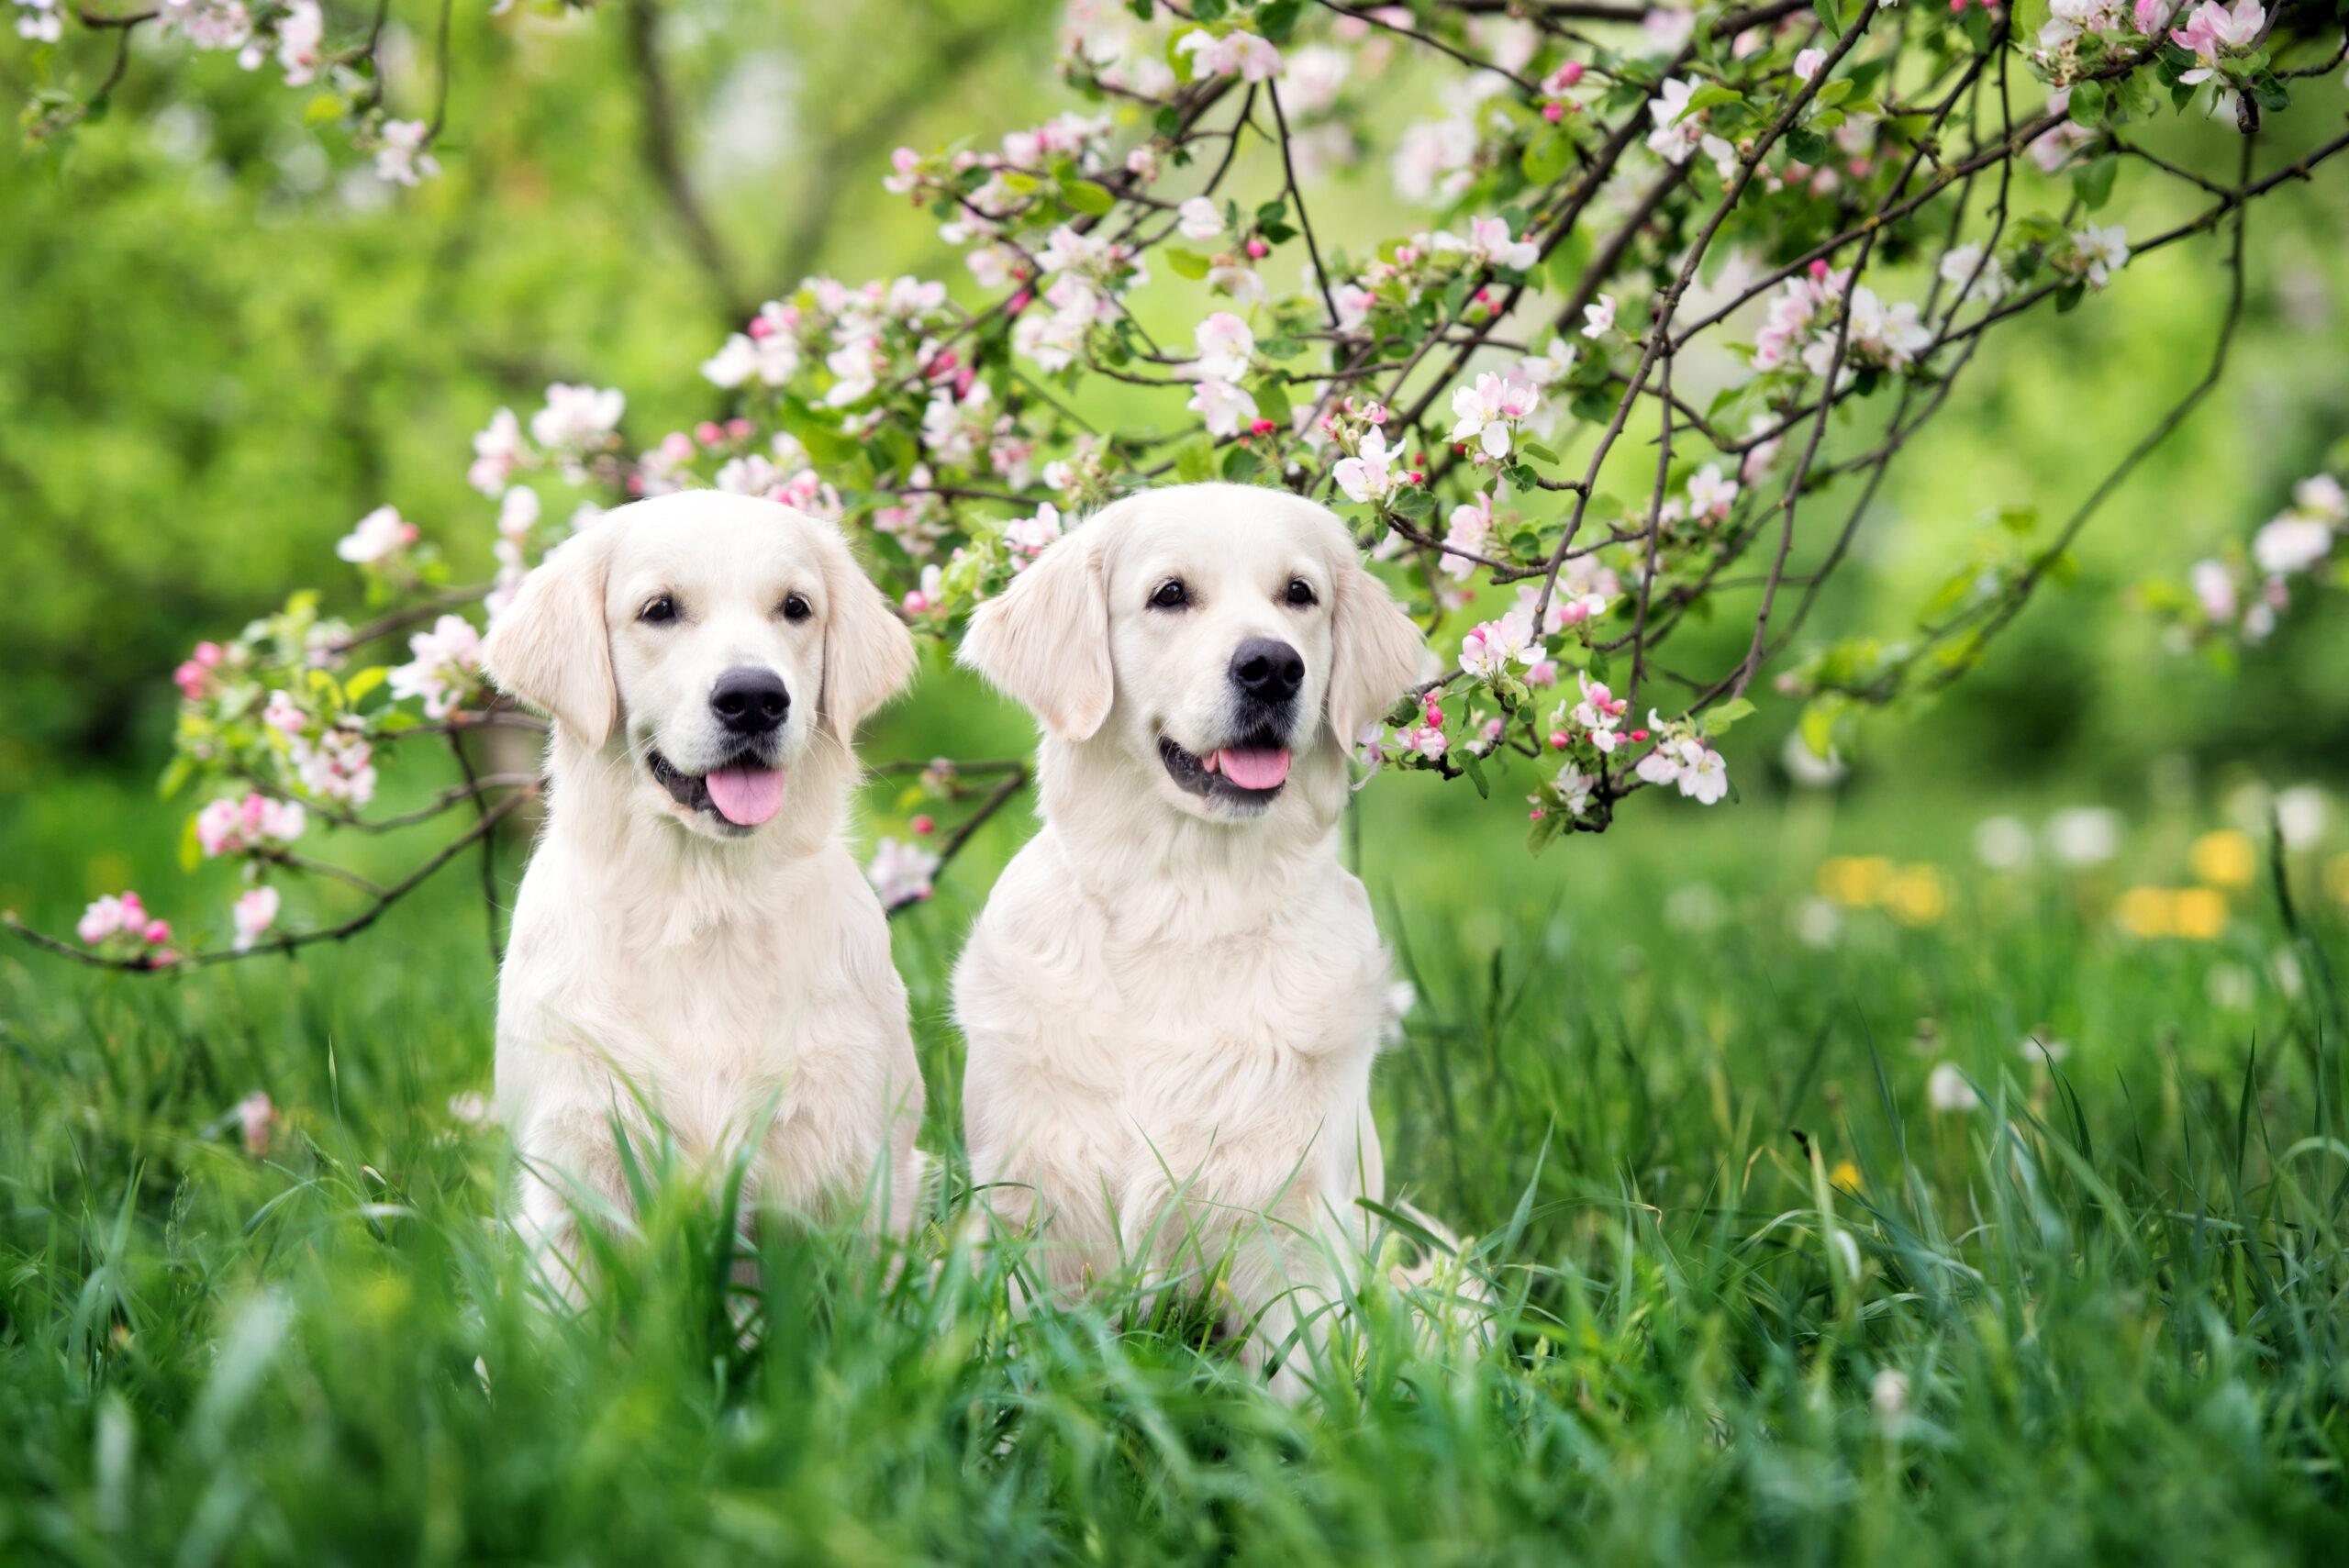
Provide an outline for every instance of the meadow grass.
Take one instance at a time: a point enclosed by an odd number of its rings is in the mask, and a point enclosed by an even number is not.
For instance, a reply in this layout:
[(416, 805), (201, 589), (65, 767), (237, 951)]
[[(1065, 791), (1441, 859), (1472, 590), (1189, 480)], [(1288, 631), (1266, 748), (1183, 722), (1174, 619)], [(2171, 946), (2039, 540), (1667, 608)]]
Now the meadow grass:
[[(1528, 862), (1507, 818), (1407, 779), (1365, 794), (1362, 864), (1417, 1001), (1376, 1080), (1392, 1186), (1459, 1229), (1492, 1306), (1475, 1316), (1375, 1273), (1345, 1313), (1305, 1407), (1273, 1399), (1194, 1312), (1114, 1285), (1086, 1310), (1013, 1313), (1023, 1253), (965, 1223), (945, 976), (961, 927), (1011, 828), (896, 929), (932, 1093), (927, 1140), (953, 1172), (903, 1256), (850, 1236), (764, 1226), (745, 1244), (723, 1216), (729, 1180), (646, 1149), (636, 1235), (603, 1250), (603, 1285), (581, 1312), (550, 1310), (498, 1217), (510, 1164), (501, 1137), (451, 1104), (487, 1086), (491, 967), (461, 872), (350, 948), (167, 982), (85, 975), (23, 949), (0, 957), (0, 1556), (71, 1562), (916, 1561), (1155, 1562), (2288, 1562), (2327, 1559), (2344, 1537), (2343, 1197), (2349, 1180), (2336, 1001), (2325, 966), (2342, 929), (2305, 866), (2239, 891), (2215, 940), (2126, 940), (2110, 917), (2121, 872), (1986, 873), (1959, 863), (1975, 802), (1669, 807)], [(14, 899), (56, 925), (86, 894), (78, 841), (166, 854), (177, 818), (94, 785), (12, 802), (0, 828)], [(1941, 864), (1942, 908), (1804, 907), (1829, 850)], [(283, 1111), (265, 1158), (249, 1157), (228, 1109), (257, 1086)], [(1950, 1066), (1978, 1105), (1936, 1109), (1926, 1084)], [(2149, 822), (2132, 853), (2170, 854)]]

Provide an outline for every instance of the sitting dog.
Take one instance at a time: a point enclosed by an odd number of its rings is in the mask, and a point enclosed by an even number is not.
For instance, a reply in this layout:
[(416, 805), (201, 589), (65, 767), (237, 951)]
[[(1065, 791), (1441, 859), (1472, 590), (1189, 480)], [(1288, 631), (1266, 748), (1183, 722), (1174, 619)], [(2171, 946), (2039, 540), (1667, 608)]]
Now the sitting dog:
[(831, 527), (769, 501), (696, 491), (623, 506), (551, 552), (488, 634), (483, 662), (501, 687), (552, 717), (548, 821), (519, 892), (498, 998), (495, 1073), (497, 1107), (522, 1157), (521, 1223), (554, 1284), (577, 1294), (580, 1242), (567, 1187), (629, 1209), (614, 1118), (639, 1134), (656, 1114), (688, 1157), (715, 1162), (751, 1145), (750, 1197), (816, 1218), (863, 1206), (870, 1224), (902, 1226), (918, 1200), (914, 1137), (925, 1103), (883, 908), (840, 838), (855, 725), (907, 683), (914, 660), (911, 638)]
[[(1423, 640), (1382, 584), (1363, 568), (1341, 519), (1300, 497), (1264, 488), (1205, 484), (1121, 500), (1052, 545), (1000, 596), (977, 609), (960, 657), (1039, 717), (1041, 828), (997, 881), (954, 972), (954, 1008), (968, 1044), (964, 1118), (974, 1176), (1004, 1220), (1041, 1235), (1048, 1281), (1067, 1293), (1130, 1261), (1153, 1271), (1217, 1265), (1254, 1336), (1247, 1351), (1259, 1365), (1329, 1304), (1341, 1270), (1367, 1240), (1359, 1198), (1382, 1196), (1383, 1163), (1366, 1091), (1388, 1010), (1389, 963), (1363, 887), (1336, 856), (1351, 739), (1401, 695), (1417, 672)], [(1293, 1351), (1275, 1385), (1299, 1391)]]

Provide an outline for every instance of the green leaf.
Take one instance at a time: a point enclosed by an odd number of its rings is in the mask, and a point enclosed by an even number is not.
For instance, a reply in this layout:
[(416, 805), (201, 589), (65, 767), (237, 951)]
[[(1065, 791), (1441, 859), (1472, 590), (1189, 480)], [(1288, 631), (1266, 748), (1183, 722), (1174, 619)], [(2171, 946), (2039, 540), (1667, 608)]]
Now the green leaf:
[(1520, 161), (1520, 172), (1531, 185), (1547, 185), (1561, 178), (1571, 166), (1573, 145), (1569, 138), (1555, 128), (1546, 129), (1529, 142)]
[(1556, 453), (1544, 445), (1529, 441), (1520, 445), (1519, 450), (1522, 456), (1541, 462), (1555, 465), (1561, 461)]
[(1815, 95), (1814, 101), (1821, 109), (1838, 106), (1854, 91), (1854, 83), (1847, 78), (1831, 80), (1820, 87)]
[(1464, 748), (1459, 754), (1466, 775), (1481, 797), (1488, 800), (1490, 796), (1490, 785), (1485, 775), (1481, 761), (1474, 751)]
[(2068, 313), (2080, 304), (2085, 293), (2085, 283), (2075, 282), (2059, 289), (2055, 295), (2056, 308), (2059, 315)]
[(1831, 756), (1834, 749), (1834, 730), (1847, 700), (1839, 694), (1823, 694), (1807, 704), (1798, 722), (1798, 729), (1805, 744), (1816, 757), (1823, 760)]
[(1205, 278), (1211, 266), (1209, 258), (1186, 250), (1170, 247), (1161, 250), (1160, 255), (1178, 276), (1194, 281)]
[(1256, 13), (1258, 28), (1268, 40), (1276, 45), (1285, 45), (1294, 31), (1303, 8), (1302, 0), (1275, 0), (1270, 4), (1261, 6)]
[(2093, 128), (2103, 119), (2107, 103), (2107, 93), (2101, 83), (2091, 79), (2075, 83), (2067, 111), (2069, 119), (2081, 126)]
[(1832, 38), (1841, 38), (1842, 28), (1834, 0), (1814, 0), (1814, 9), (1828, 35)]
[(1115, 199), (1106, 187), (1091, 180), (1079, 179), (1061, 183), (1061, 197), (1065, 204), (1078, 212), (1096, 217), (1105, 216), (1112, 210)]
[(1817, 165), (1824, 158), (1827, 146), (1826, 139), (1816, 131), (1804, 128), (1796, 128), (1789, 130), (1785, 139), (1785, 144), (1791, 159), (1807, 165)]
[(1290, 417), (1290, 406), (1286, 384), (1277, 377), (1263, 376), (1249, 383), (1249, 388), (1256, 402), (1260, 417), (1275, 421), (1286, 430)]
[(2072, 178), (2073, 189), (2087, 211), (2094, 211), (2102, 207), (2111, 196), (2120, 161), (2117, 156), (2108, 155), (2095, 159), (2074, 172)]
[(2271, 73), (2262, 72), (2251, 83), (2252, 96), (2261, 109), (2273, 112), (2288, 108), (2291, 101), (2288, 89)]
[(1186, 484), (1205, 483), (1214, 477), (1214, 459), (1212, 442), (1203, 435), (1181, 445), (1175, 452), (1175, 467), (1178, 479)]
[(354, 706), (387, 678), (390, 670), (384, 666), (375, 666), (362, 670), (349, 678), (344, 686), (346, 700)]
[(1703, 727), (1705, 735), (1709, 738), (1724, 734), (1739, 720), (1755, 711), (1755, 705), (1748, 699), (1741, 696), (1712, 709), (1706, 715)]
[(1304, 352), (1307, 346), (1301, 339), (1286, 337), (1275, 337), (1261, 340), (1257, 346), (1258, 353), (1267, 359), (1283, 361), (1295, 358)]
[(1710, 83), (1699, 88), (1692, 94), (1680, 117), (1685, 120), (1692, 115), (1725, 104), (1743, 104), (1745, 100), (1742, 94), (1735, 89), (1718, 83)]
[(1415, 522), (1426, 519), (1432, 515), (1435, 506), (1434, 497), (1423, 488), (1413, 487), (1403, 491), (1391, 497), (1386, 509), (1394, 515)]
[(1228, 450), (1221, 464), (1221, 477), (1229, 483), (1246, 484), (1252, 480), (1263, 466), (1262, 460), (1254, 450), (1243, 445), (1235, 445)]

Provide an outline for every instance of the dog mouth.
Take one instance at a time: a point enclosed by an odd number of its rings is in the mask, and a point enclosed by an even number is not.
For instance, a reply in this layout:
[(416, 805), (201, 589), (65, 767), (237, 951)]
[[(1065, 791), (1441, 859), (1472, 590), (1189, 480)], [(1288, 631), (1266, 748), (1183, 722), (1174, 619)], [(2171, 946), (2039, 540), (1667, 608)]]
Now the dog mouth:
[(1202, 756), (1190, 752), (1163, 734), (1158, 742), (1163, 766), (1178, 788), (1200, 797), (1260, 808), (1269, 806), (1279, 795), (1291, 770), (1291, 751), (1269, 728)]
[(677, 803), (692, 810), (708, 812), (733, 827), (750, 828), (767, 822), (779, 811), (786, 773), (752, 757), (741, 756), (702, 776), (684, 773), (655, 750), (647, 755), (649, 772)]

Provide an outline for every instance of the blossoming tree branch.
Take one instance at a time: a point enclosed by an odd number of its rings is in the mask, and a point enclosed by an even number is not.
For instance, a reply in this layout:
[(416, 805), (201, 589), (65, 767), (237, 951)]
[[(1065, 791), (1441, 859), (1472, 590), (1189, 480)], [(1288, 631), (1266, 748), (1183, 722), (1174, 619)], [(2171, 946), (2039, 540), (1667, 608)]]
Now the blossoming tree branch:
[[(174, 784), (192, 792), (191, 854), (240, 859), (250, 880), (217, 944), (186, 949), (129, 893), (94, 905), (69, 952), (127, 968), (171, 967), (345, 936), (476, 842), (537, 786), (529, 772), (491, 768), (486, 735), (536, 725), (484, 685), (478, 636), (551, 545), (626, 499), (699, 485), (773, 497), (840, 524), (918, 634), (943, 641), (1090, 508), (1138, 487), (1208, 479), (1285, 487), (1336, 506), (1439, 651), (1411, 697), (1353, 739), (1361, 768), (1431, 770), (1488, 794), (1504, 751), (1538, 763), (1529, 842), (1604, 828), (1642, 788), (1714, 804), (1732, 789), (1717, 741), (1769, 667), (1822, 755), (1843, 712), (1955, 678), (2052, 574), (2104, 499), (2220, 379), (2243, 309), (2246, 209), (2349, 149), (2349, 137), (2275, 130), (2301, 96), (2336, 126), (2343, 35), (2333, 6), (2056, 0), (2038, 25), (1977, 0), (1651, 6), (1604, 0), (1420, 0), (1413, 6), (1075, 0), (1063, 25), (1062, 71), (1087, 106), (981, 147), (902, 148), (877, 178), (934, 216), (966, 279), (800, 283), (714, 347), (710, 418), (656, 439), (629, 430), (623, 391), (556, 384), (527, 420), (498, 408), (474, 440), (471, 480), (495, 532), (496, 580), (452, 586), (432, 542), (390, 504), (361, 520), (339, 547), (377, 614), (357, 627), (322, 616), (315, 592), (184, 663)], [(2204, 376), (2052, 528), (2021, 513), (1923, 608), (1906, 644), (1797, 642), (1894, 462), (1943, 406), (1992, 330), (2125, 290), (2125, 270), (2148, 253), (2186, 245), (2226, 301)], [(871, 873), (893, 909), (917, 901), (971, 832), (1026, 782), (1019, 762), (907, 762), (909, 837), (883, 837)], [(308, 1), (166, 0), (155, 21), (306, 82), (327, 28)], [(313, 830), (359, 833), (445, 817), (462, 824), (403, 881), (382, 885), (296, 849)], [(1314, 223), (1336, 169), (1375, 160), (1392, 186), (1386, 237), (1353, 246)], [(462, 781), (391, 818), (367, 815), (383, 761), (425, 745), (452, 752)], [(2328, 479), (2302, 495), (2288, 538), (2254, 550), (2276, 578), (2324, 559), (2343, 511)], [(2225, 171), (2198, 173), (2150, 144), (2166, 117), (2211, 117), (2236, 148)], [(427, 179), (439, 117), (372, 128), (389, 180)], [(293, 877), (343, 883), (355, 912), (290, 929), (277, 888)], [(1693, 667), (1675, 648), (1687, 627), (1728, 619), (1739, 629), (1733, 658)], [(28, 38), (57, 38), (53, 0), (17, 0)], [(1104, 417), (1104, 402), (1158, 410), (1146, 425)], [(2213, 620), (2218, 584), (2196, 568)]]

